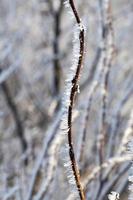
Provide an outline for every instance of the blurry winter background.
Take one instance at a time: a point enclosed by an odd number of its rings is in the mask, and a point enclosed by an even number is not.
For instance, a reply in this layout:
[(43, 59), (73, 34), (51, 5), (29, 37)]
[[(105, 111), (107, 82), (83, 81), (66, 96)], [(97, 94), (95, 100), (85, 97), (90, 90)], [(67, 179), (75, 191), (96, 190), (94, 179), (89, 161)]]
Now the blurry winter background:
[[(71, 63), (72, 58), (73, 32), (75, 21), (70, 15), (60, 0), (0, 0), (0, 200), (35, 200), (33, 199), (60, 200), (73, 199), (71, 187), (68, 182), (67, 177), (70, 166), (63, 159), (65, 152), (65, 144), (67, 140), (64, 142), (60, 133), (59, 125), (61, 118), (61, 99), (64, 94), (65, 82)], [(125, 156), (128, 141), (133, 135), (132, 131), (133, 121), (132, 107), (133, 105), (133, 72), (132, 68), (133, 62), (133, 4), (132, 0), (112, 0), (112, 19), (114, 31), (114, 35), (115, 55), (110, 70), (108, 82), (108, 90), (106, 116), (106, 137), (104, 165), (102, 170), (99, 169), (98, 152), (97, 144), (101, 117), (101, 88), (100, 83), (93, 96), (87, 122), (85, 141), (82, 148), (82, 136), (86, 121), (85, 116), (86, 108), (88, 104), (88, 100), (87, 96), (90, 90), (94, 75), (97, 71), (100, 55), (101, 57), (100, 44), (101, 40), (100, 29), (101, 29), (99, 0), (75, 0), (79, 13), (86, 27), (86, 49), (83, 72), (81, 77), (80, 92), (76, 101), (74, 111), (74, 120), (73, 135), (75, 152), (80, 169), (82, 182), (85, 186), (86, 198), (93, 200), (106, 200), (109, 192), (113, 190), (120, 192), (121, 199), (128, 199), (127, 195), (128, 181), (128, 172), (130, 165), (129, 156)], [(102, 181), (98, 178), (102, 175)]]

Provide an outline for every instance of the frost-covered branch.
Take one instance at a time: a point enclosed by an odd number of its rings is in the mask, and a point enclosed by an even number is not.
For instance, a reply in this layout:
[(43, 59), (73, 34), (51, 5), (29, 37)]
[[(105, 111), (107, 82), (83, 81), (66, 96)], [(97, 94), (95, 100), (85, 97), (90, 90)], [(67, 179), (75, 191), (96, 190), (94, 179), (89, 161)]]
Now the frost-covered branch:
[(129, 156), (125, 155), (126, 156), (118, 157), (120, 156), (111, 158), (110, 159), (106, 161), (100, 166), (95, 167), (92, 171), (87, 178), (85, 178), (84, 182), (83, 180), (83, 185), (86, 187), (92, 180), (96, 179), (97, 174), (101, 171), (100, 170), (106, 169), (107, 168), (113, 166), (119, 165), (127, 161), (130, 161), (132, 157), (133, 156)]
[(30, 185), (28, 193), (27, 200), (32, 200), (33, 196), (33, 195), (35, 192), (35, 188), (37, 183), (41, 168), (42, 163), (45, 156), (48, 150), (48, 147), (51, 142), (55, 136), (56, 133), (59, 126), (59, 124), (61, 119), (62, 113), (62, 109), (57, 115), (52, 125), (49, 126), (51, 127), (47, 130), (46, 134), (46, 138), (44, 138), (44, 140), (42, 150), (41, 150), (39, 155), (38, 155), (36, 163), (32, 173), (31, 182), (30, 180)]
[(66, 103), (67, 103), (67, 105), (63, 104), (66, 108), (66, 113), (67, 113), (65, 117), (67, 133), (68, 135), (68, 139), (69, 153), (71, 165), (72, 170), (76, 185), (77, 191), (78, 189), (80, 199), (83, 200), (85, 199), (84, 191), (83, 190), (80, 179), (79, 171), (75, 157), (74, 149), (73, 144), (72, 122), (73, 113), (73, 109), (76, 95), (77, 95), (79, 88), (79, 82), (81, 71), (83, 65), (84, 49), (84, 28), (78, 13), (73, 0), (69, 0), (67, 5), (71, 7), (73, 14), (76, 20), (77, 26), (79, 33), (76, 37), (76, 42), (79, 43), (79, 47), (74, 50), (77, 52), (74, 52), (75, 61), (71, 69), (72, 71), (72, 73), (68, 79), (67, 86), (66, 86), (68, 91), (66, 93), (67, 97), (66, 98), (68, 99)]

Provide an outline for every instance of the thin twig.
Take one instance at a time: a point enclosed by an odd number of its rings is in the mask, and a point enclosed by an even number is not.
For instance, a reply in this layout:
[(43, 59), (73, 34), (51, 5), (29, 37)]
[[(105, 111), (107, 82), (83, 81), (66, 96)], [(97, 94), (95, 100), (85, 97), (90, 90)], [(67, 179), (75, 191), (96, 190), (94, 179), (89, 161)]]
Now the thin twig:
[[(112, 63), (114, 52), (114, 35), (112, 23), (111, 3), (110, 0), (105, 1), (103, 0), (99, 0), (100, 9), (101, 13), (101, 19), (102, 33), (103, 51), (105, 54), (103, 61), (104, 68), (102, 88), (102, 100), (101, 119), (101, 124), (99, 138), (98, 143), (99, 165), (101, 165), (103, 163), (105, 155), (105, 151), (106, 135), (106, 126), (107, 128), (106, 120), (107, 104), (108, 88), (108, 84), (109, 74)], [(102, 188), (104, 183), (102, 180), (102, 170), (99, 176), (99, 188), (97, 192), (97, 195), (96, 200)]]
[(38, 157), (37, 156), (37, 160), (34, 168), (33, 171), (32, 175), (29, 189), (27, 198), (25, 199), (30, 200), (32, 200), (32, 198), (35, 192), (35, 188), (38, 181), (39, 176), (43, 160), (47, 152), (48, 148), (49, 145), (55, 136), (56, 133), (59, 126), (60, 121), (62, 114), (62, 109), (56, 116), (54, 121), (53, 122), (52, 126), (51, 124), (50, 126), (46, 133), (47, 138), (44, 138), (43, 146), (41, 151)]
[[(13, 98), (9, 87), (6, 81), (10, 74), (14, 72), (13, 71), (19, 66), (17, 65), (10, 67), (6, 72), (2, 72), (2, 69), (0, 69), (1, 82), (0, 85), (6, 101), (8, 106), (11, 111), (13, 117), (16, 124), (17, 132), (17, 134), (20, 140), (22, 148), (23, 154), (27, 149), (28, 145), (24, 135), (24, 128), (22, 124), (22, 123), (18, 109), (17, 105), (15, 103)], [(25, 163), (26, 165), (28, 160), (26, 158)]]
[(79, 41), (80, 45), (79, 50), (78, 63), (77, 65), (75, 74), (71, 82), (72, 83), (72, 87), (70, 91), (70, 97), (69, 101), (70, 101), (68, 108), (68, 129), (67, 134), (68, 132), (68, 137), (69, 153), (71, 164), (72, 169), (74, 177), (79, 194), (79, 196), (81, 200), (85, 200), (85, 195), (82, 187), (81, 184), (79, 171), (75, 157), (73, 143), (72, 126), (72, 121), (73, 109), (75, 97), (78, 91), (78, 84), (82, 67), (84, 54), (84, 28), (82, 24), (77, 11), (73, 0), (69, 0), (69, 3), (76, 20), (77, 24), (79, 28)]
[(61, 17), (63, 9), (63, 1), (60, 1), (58, 11), (54, 10), (53, 5), (51, 0), (49, 0), (48, 3), (49, 3), (50, 11), (54, 19), (54, 36), (53, 47), (53, 51), (55, 58), (53, 61), (54, 69), (54, 93), (56, 96), (60, 95), (60, 91), (61, 77), (61, 68), (58, 56), (57, 56), (59, 53), (59, 39), (61, 31), (60, 29), (61, 23)]

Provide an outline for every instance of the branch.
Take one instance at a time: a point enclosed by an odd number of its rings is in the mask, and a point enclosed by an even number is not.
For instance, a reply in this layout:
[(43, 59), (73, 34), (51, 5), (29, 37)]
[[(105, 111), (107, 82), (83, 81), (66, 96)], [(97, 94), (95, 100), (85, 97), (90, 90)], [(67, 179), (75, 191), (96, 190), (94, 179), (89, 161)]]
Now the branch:
[(38, 179), (40, 172), (42, 163), (45, 156), (47, 152), (48, 148), (48, 147), (55, 136), (56, 133), (59, 126), (60, 120), (62, 115), (62, 111), (60, 111), (55, 118), (55, 121), (53, 121), (53, 124), (51, 124), (49, 129), (47, 130), (46, 134), (47, 138), (44, 138), (44, 141), (42, 149), (40, 152), (39, 157), (38, 155), (37, 160), (34, 168), (32, 174), (31, 181), (29, 189), (28, 195), (26, 199), (28, 200), (32, 200), (32, 198), (35, 192), (35, 188), (38, 181)]
[[(16, 124), (17, 132), (18, 136), (20, 139), (21, 144), (23, 152), (24, 152), (28, 149), (27, 148), (28, 145), (24, 135), (24, 128), (22, 124), (18, 109), (14, 101), (9, 87), (8, 88), (8, 84), (6, 82), (7, 79), (10, 75), (18, 66), (19, 65), (14, 65), (7, 70), (8, 71), (2, 72), (2, 69), (0, 69), (1, 84), (0, 85), (6, 101), (8, 106), (11, 111), (13, 117)], [(27, 164), (27, 160), (25, 160), (25, 164)]]
[(20, 60), (18, 60), (7, 69), (2, 71), (0, 75), (0, 84), (1, 84), (8, 79), (10, 75), (14, 73), (20, 66)]
[[(70, 86), (70, 90), (68, 94), (68, 100), (67, 115), (67, 130), (68, 138), (69, 154), (71, 165), (72, 170), (74, 178), (76, 185), (77, 191), (78, 189), (79, 196), (81, 200), (85, 200), (85, 197), (83, 189), (81, 185), (79, 171), (75, 157), (74, 149), (73, 144), (72, 124), (73, 110), (75, 99), (75, 97), (78, 91), (78, 85), (80, 77), (83, 62), (84, 52), (84, 28), (82, 24), (77, 11), (73, 0), (69, 0), (69, 3), (72, 10), (74, 16), (76, 20), (79, 31), (79, 37), (78, 35), (79, 44), (78, 61), (76, 59), (76, 63), (73, 64), (76, 65), (76, 72), (74, 72), (74, 75), (68, 84), (68, 91)], [(75, 66), (72, 66), (72, 70), (75, 70)]]

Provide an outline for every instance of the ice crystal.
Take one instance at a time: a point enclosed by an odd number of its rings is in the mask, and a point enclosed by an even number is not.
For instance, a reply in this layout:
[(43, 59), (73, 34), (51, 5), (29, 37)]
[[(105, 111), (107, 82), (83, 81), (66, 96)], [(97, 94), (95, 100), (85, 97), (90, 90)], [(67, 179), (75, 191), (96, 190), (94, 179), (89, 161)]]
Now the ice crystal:
[(119, 193), (118, 193), (114, 191), (113, 191), (108, 195), (108, 199), (111, 200), (119, 200)]

